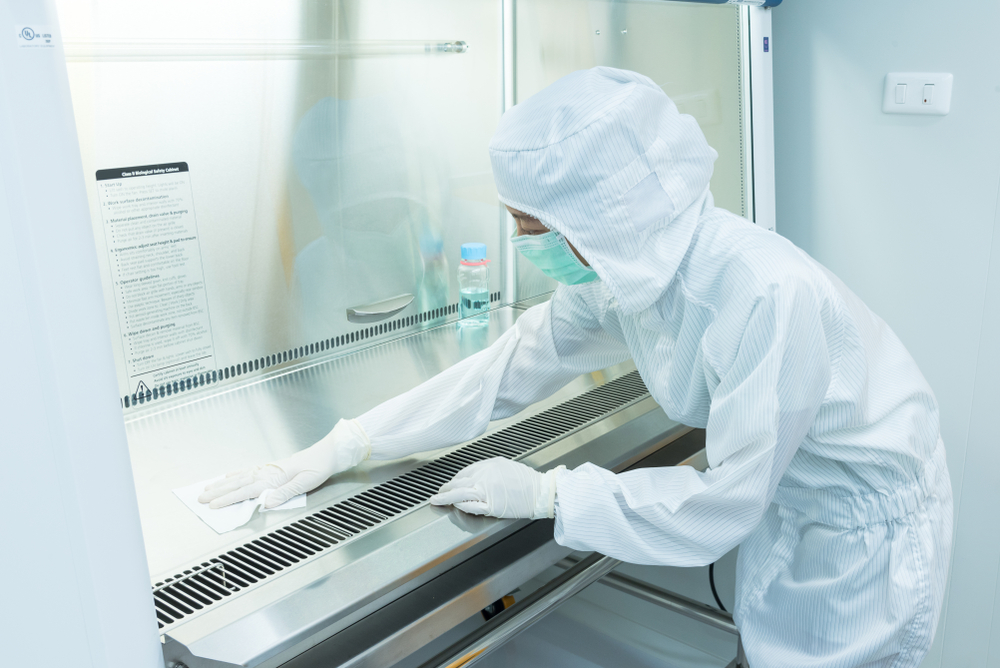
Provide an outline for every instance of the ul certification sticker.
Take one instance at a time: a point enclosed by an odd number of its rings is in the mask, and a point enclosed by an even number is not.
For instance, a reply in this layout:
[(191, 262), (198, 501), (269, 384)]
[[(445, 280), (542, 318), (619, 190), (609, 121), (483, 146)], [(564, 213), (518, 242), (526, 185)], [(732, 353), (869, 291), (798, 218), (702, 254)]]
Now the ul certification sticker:
[(16, 26), (16, 39), (20, 48), (54, 48), (54, 31), (48, 26), (32, 25), (34, 26)]

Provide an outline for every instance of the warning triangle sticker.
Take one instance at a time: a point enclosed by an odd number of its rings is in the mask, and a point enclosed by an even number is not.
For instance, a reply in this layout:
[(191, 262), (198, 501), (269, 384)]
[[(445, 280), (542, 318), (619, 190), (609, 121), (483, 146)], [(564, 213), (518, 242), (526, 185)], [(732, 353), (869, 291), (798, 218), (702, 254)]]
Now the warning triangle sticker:
[(144, 382), (145, 381), (140, 381), (137, 387), (135, 392), (136, 396), (143, 396), (151, 392)]

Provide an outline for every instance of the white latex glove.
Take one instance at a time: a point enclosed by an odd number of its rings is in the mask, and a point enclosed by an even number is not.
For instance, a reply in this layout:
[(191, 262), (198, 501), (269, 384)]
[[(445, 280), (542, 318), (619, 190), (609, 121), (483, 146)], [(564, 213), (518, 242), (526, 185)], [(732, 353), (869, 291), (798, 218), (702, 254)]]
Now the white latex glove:
[(259, 496), (264, 490), (273, 489), (264, 502), (265, 508), (274, 508), (295, 496), (315, 489), (333, 475), (353, 467), (370, 457), (371, 445), (366, 432), (357, 421), (341, 419), (328, 435), (313, 445), (282, 460), (230, 473), (223, 479), (209, 485), (198, 498), (199, 503), (210, 503), (210, 508), (219, 508)]
[(435, 505), (452, 505), (468, 513), (505, 518), (521, 518), (540, 519), (553, 517), (556, 494), (556, 471), (565, 468), (561, 466), (545, 473), (541, 473), (521, 463), (502, 458), (493, 458), (471, 464), (458, 472), (453, 479), (442, 486), (437, 494), (431, 497), (430, 502)]

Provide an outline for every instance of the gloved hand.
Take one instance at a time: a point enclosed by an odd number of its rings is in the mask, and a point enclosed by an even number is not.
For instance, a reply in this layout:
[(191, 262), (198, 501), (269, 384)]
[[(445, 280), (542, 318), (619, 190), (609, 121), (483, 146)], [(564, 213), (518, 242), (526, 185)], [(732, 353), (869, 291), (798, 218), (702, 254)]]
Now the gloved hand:
[(341, 419), (328, 435), (313, 445), (282, 460), (230, 473), (227, 477), (208, 486), (198, 498), (199, 503), (210, 503), (210, 508), (218, 508), (259, 496), (264, 490), (275, 489), (266, 497), (265, 508), (273, 508), (302, 493), (308, 492), (320, 485), (333, 475), (353, 467), (370, 457), (371, 445), (366, 432), (357, 421)]
[(502, 458), (493, 458), (471, 464), (458, 472), (453, 479), (442, 486), (437, 494), (431, 497), (430, 502), (435, 505), (452, 505), (468, 513), (505, 518), (523, 518), (540, 519), (553, 517), (556, 492), (556, 471), (565, 468), (561, 466), (545, 473), (541, 473), (521, 463)]

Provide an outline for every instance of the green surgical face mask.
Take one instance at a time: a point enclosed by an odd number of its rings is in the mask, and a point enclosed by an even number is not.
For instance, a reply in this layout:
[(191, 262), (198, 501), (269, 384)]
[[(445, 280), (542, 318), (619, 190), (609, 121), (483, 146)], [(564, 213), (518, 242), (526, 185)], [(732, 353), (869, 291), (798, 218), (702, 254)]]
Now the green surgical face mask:
[(516, 230), (511, 239), (514, 247), (527, 259), (534, 264), (547, 276), (565, 285), (576, 285), (590, 282), (598, 279), (597, 273), (579, 260), (570, 248), (565, 238), (557, 232), (553, 231), (538, 235), (517, 235)]

